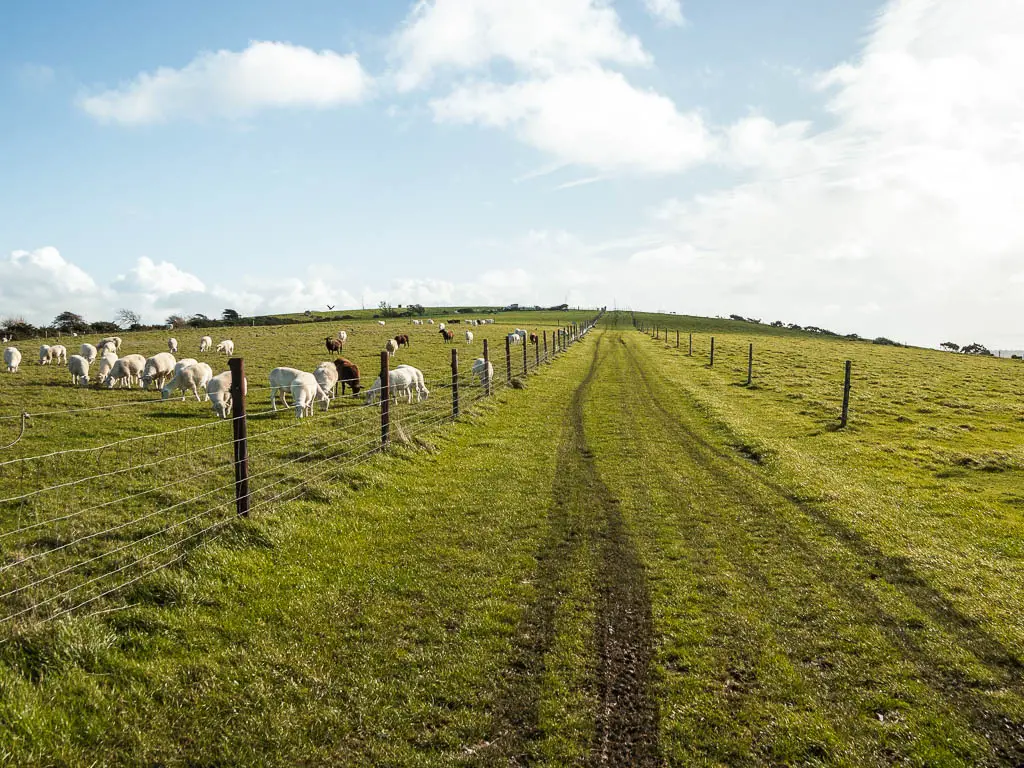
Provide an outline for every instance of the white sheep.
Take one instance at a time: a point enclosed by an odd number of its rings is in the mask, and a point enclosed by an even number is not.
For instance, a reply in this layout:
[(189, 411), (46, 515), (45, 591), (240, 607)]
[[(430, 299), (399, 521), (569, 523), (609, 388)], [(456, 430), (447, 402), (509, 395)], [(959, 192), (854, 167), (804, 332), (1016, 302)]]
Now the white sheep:
[[(313, 372), (313, 374), (321, 388), (327, 393), (329, 397), (333, 398), (333, 392), (338, 379), (338, 375), (337, 366), (332, 362), (321, 362)], [(325, 403), (325, 410), (327, 409)]]
[(79, 355), (87, 360), (91, 364), (96, 359), (98, 352), (96, 347), (88, 343), (83, 343), (80, 347)]
[[(206, 384), (206, 391), (214, 413), (220, 418), (228, 418), (232, 404), (232, 398), (230, 390), (232, 378), (230, 370), (212, 377)], [(243, 379), (242, 385), (243, 395), (247, 390), (247, 379)]]
[(378, 320), (378, 324), (383, 327), (384, 326), (386, 325), (386, 322), (383, 320)]
[(470, 331), (466, 331), (465, 334), (465, 338), (467, 343), (472, 343), (474, 339), (474, 334)]
[(105, 352), (100, 356), (96, 380), (99, 383), (105, 382), (118, 359), (116, 354), (109, 352)]
[(119, 352), (121, 347), (122, 341), (121, 337), (107, 337), (101, 340), (101, 344), (105, 342), (113, 342), (115, 347), (114, 352)]
[(269, 375), (270, 393), (273, 410), (277, 411), (277, 396), (280, 395), (281, 402), (285, 408), (290, 407), (286, 399), (286, 393), (290, 391), (291, 385), (297, 374), (302, 373), (298, 369), (290, 367), (279, 367), (272, 370)]
[(337, 339), (342, 342), (343, 346), (347, 341), (347, 332), (343, 330), (339, 330), (337, 333)]
[(419, 402), (429, 396), (429, 391), (426, 389), (424, 376), (421, 370), (410, 365), (406, 364), (401, 364), (395, 369), (404, 369), (410, 372), (414, 378), (414, 389), (416, 390), (417, 400)]
[(230, 356), (234, 353), (234, 342), (229, 339), (220, 342), (217, 346), (216, 351), (220, 353), (226, 354)]
[[(389, 371), (389, 381), (390, 397), (397, 402), (400, 396), (405, 397), (410, 404), (412, 400), (412, 393), (417, 384), (416, 377), (410, 367), (401, 366)], [(373, 405), (381, 396), (381, 379), (379, 375), (368, 391), (365, 399), (366, 405)]]
[(72, 355), (69, 359), (67, 367), (71, 375), (73, 384), (88, 385), (89, 379), (89, 366), (91, 361), (80, 355)]
[(440, 322), (438, 325), (439, 330), (441, 331), (445, 330), (446, 326), (445, 322)]
[(178, 342), (176, 338), (170, 337), (167, 343), (169, 352), (176, 355), (178, 352)]
[(21, 352), (15, 347), (6, 347), (4, 354), (4, 360), (8, 373), (17, 373), (22, 357)]
[(385, 349), (390, 357), (396, 354), (398, 350), (398, 343), (394, 339), (390, 339), (386, 342)]
[(97, 353), (100, 357), (108, 352), (117, 356), (117, 345), (113, 339), (104, 339), (96, 345)]
[(41, 345), (39, 352), (39, 365), (48, 365), (52, 360), (52, 348), (48, 345)]
[(202, 399), (199, 394), (199, 388), (205, 388), (213, 376), (211, 367), (207, 363), (194, 362), (184, 367), (176, 367), (175, 374), (173, 378), (165, 384), (161, 390), (161, 398), (167, 400), (176, 389), (182, 391), (182, 401), (186, 400), (189, 390), (194, 394), (199, 403)]
[(472, 365), (472, 373), (478, 380), (481, 386), (486, 386), (493, 378), (493, 364), (481, 357), (475, 359)]
[(212, 348), (213, 344), (212, 338), (209, 336), (203, 336), (200, 340), (199, 352), (202, 353), (207, 352)]
[(290, 388), (297, 418), (302, 418), (307, 415), (312, 415), (314, 402), (318, 400), (324, 402), (325, 411), (329, 406), (329, 396), (319, 384), (313, 374), (299, 371), (292, 381)]
[(435, 324), (433, 319), (428, 319), (428, 321), (427, 322), (432, 325), (434, 325)]
[(157, 387), (162, 387), (165, 382), (174, 375), (174, 370), (177, 360), (169, 353), (163, 352), (146, 359), (141, 378), (141, 384), (144, 389), (149, 389), (150, 384), (155, 383)]
[(139, 354), (130, 354), (118, 359), (113, 365), (104, 382), (108, 388), (112, 388), (116, 385), (131, 388), (134, 379), (142, 387), (141, 376), (145, 368), (146, 358)]
[(515, 345), (521, 343), (523, 338), (517, 333), (511, 333), (507, 335), (507, 340), (510, 345)]
[(50, 348), (51, 360), (56, 363), (65, 364), (67, 360), (67, 351), (65, 346), (58, 344), (56, 345), (51, 345)]

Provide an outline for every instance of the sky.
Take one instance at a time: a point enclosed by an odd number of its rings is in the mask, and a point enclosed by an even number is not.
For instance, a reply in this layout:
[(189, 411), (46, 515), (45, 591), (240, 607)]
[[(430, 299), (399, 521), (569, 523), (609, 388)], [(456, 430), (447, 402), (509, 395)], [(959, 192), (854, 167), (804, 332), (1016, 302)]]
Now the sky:
[(670, 0), (262, 0), (160, 3), (129, 0), (11, 0), (0, 4), (0, 314), (45, 324), (64, 309), (101, 321), (128, 307), (154, 323), (172, 314), (218, 314), (227, 307), (249, 314), (397, 304), (573, 304), (779, 320), (925, 345), (979, 341), (994, 348), (1024, 348), (1024, 6), (1019, 0)]

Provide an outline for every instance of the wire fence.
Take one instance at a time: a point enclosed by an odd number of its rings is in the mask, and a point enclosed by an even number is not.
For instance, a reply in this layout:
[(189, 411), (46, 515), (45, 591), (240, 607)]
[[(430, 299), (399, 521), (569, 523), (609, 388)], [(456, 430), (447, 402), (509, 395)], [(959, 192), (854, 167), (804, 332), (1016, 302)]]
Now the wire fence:
[[(425, 392), (415, 391), (369, 403), (365, 392), (316, 403), (313, 418), (296, 418), (291, 411), (274, 410), (268, 386), (243, 386), (243, 361), (235, 358), (231, 416), (164, 431), (124, 437), (91, 447), (75, 447), (0, 460), (0, 626), (7, 632), (62, 617), (87, 607), (102, 608), (114, 595), (123, 597), (148, 576), (179, 563), (189, 552), (223, 533), (241, 514), (266, 513), (378, 453), (393, 442), (409, 443), (533, 374), (586, 335), (598, 319), (561, 329), (549, 338), (519, 341), (509, 337), (497, 355), (488, 355), (494, 372), (488, 377), (472, 357), (421, 370)], [(109, 410), (154, 402), (140, 401), (91, 410)], [(381, 373), (394, 371), (385, 355)]]

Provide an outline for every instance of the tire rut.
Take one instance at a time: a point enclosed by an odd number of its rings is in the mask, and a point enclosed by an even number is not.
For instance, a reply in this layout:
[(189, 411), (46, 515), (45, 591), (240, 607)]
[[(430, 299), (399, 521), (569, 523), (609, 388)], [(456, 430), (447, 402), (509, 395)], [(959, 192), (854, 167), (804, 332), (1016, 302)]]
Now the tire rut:
[(541, 686), (547, 656), (556, 643), (556, 617), (564, 592), (565, 570), (577, 549), (589, 538), (599, 544), (596, 564), (594, 650), (597, 655), (594, 687), (598, 704), (590, 762), (602, 766), (660, 766), (658, 703), (652, 692), (653, 622), (645, 571), (622, 516), (618, 501), (601, 479), (584, 432), (583, 405), (600, 364), (601, 335), (597, 338), (589, 371), (574, 392), (563, 423), (547, 532), (537, 554), (536, 597), (526, 610), (516, 633), (511, 661), (505, 671), (505, 683), (496, 707), (494, 732), (498, 734), (477, 756), (477, 764), (531, 765), (540, 760), (535, 746), (544, 734), (540, 720)]

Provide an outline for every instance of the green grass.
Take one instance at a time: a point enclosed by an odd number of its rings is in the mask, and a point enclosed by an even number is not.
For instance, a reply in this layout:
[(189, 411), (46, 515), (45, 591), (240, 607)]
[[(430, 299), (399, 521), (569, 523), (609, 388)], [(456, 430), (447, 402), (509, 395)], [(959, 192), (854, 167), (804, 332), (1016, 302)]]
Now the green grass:
[[(0, 755), (12, 764), (401, 765), (1014, 765), (1024, 759), (1023, 493), (1024, 369), (1018, 363), (826, 338), (727, 321), (703, 320), (690, 358), (685, 343), (693, 318), (658, 316), (657, 322), (684, 329), (681, 349), (633, 330), (626, 314), (612, 315), (568, 355), (450, 425), (312, 483), (299, 498), (237, 524), (172, 568), (138, 582), (103, 614), (68, 619), (13, 634), (0, 647)], [(251, 338), (253, 366), (267, 368), (286, 334), (308, 333), (308, 368), (322, 357), (316, 324)], [(103, 440), (157, 419), (127, 410), (138, 425), (83, 424), (65, 440)], [(836, 430), (845, 359), (855, 362), (851, 423)], [(300, 431), (303, 450), (330, 444), (330, 422), (320, 414)], [(414, 340), (410, 360), (447, 362), (442, 344)], [(201, 419), (206, 407), (178, 403), (157, 407)], [(754, 387), (745, 386), (747, 344), (755, 343)], [(293, 425), (290, 414), (267, 419), (267, 429)], [(716, 366), (706, 365), (710, 333), (716, 337)], [(357, 353), (371, 360), (385, 333)]]

